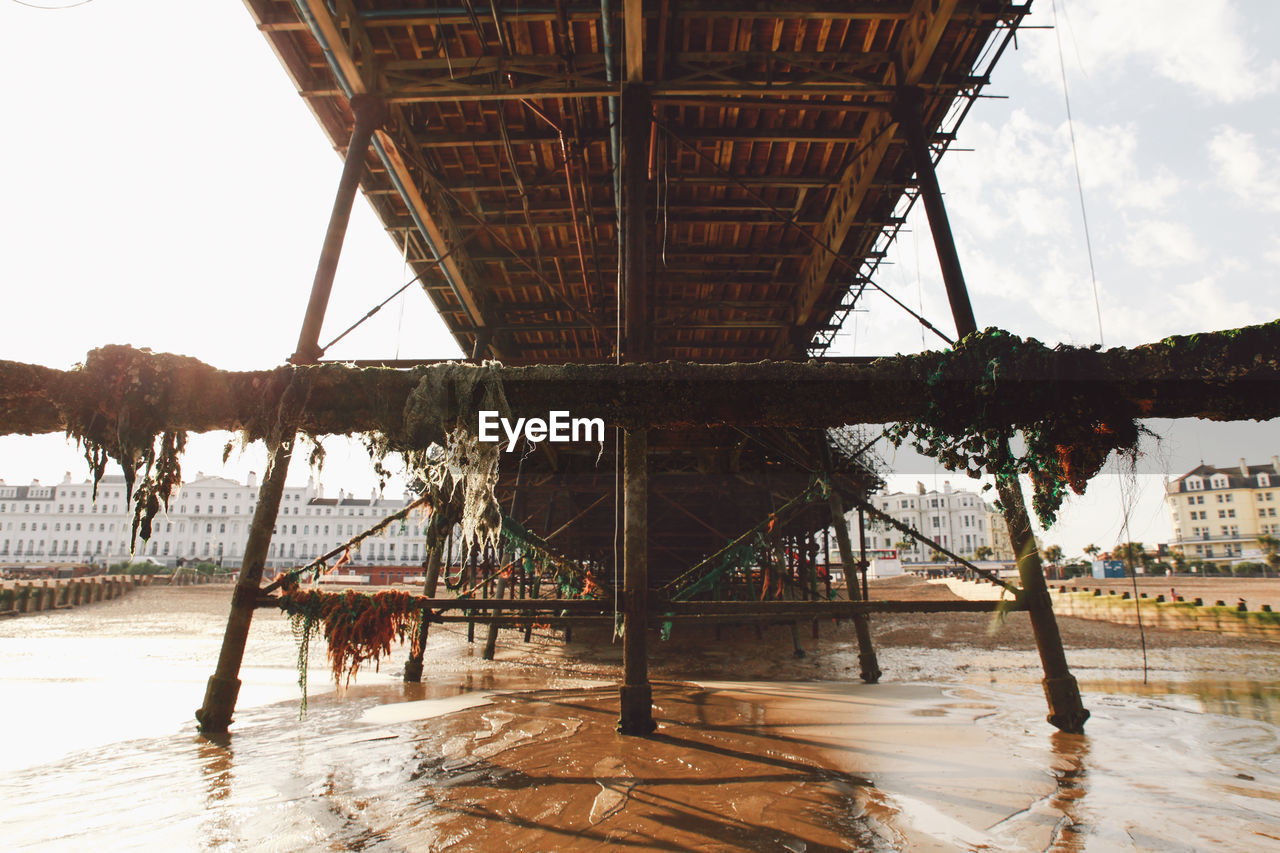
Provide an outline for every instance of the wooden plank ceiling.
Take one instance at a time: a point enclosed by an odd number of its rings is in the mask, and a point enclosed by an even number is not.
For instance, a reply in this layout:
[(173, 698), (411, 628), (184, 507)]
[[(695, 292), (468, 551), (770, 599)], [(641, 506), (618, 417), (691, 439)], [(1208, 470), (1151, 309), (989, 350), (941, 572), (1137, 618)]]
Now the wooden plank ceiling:
[(918, 86), (924, 93), (924, 124), (940, 157), (1028, 6), (995, 0), (605, 0), (438, 0), (246, 0), (247, 6), (336, 148), (345, 149), (352, 125), (348, 96), (369, 91), (387, 98), (392, 116), (369, 155), (364, 190), (398, 246), (403, 245), (428, 294), (464, 352), (471, 353), (478, 334), (488, 345), (486, 354), (510, 364), (612, 361), (618, 336), (618, 94), (623, 83), (643, 83), (653, 98), (646, 207), (651, 358), (713, 362), (820, 355), (860, 288), (869, 279), (914, 195), (914, 171), (893, 117), (899, 87)]

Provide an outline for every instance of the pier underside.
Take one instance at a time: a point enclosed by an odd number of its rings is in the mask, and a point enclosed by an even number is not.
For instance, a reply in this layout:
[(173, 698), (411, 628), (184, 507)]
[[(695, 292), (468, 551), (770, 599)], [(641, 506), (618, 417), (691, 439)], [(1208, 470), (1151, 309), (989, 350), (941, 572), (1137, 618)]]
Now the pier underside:
[[(421, 501), (432, 513), (422, 596), (344, 598), (348, 611), (379, 607), (378, 644), (398, 625), (412, 639), (407, 678), (421, 677), (421, 643), (432, 622), (463, 618), (490, 624), (486, 653), (492, 655), (498, 625), (621, 619), (625, 658), (619, 730), (642, 735), (654, 731), (645, 642), (650, 628), (685, 619), (792, 622), (839, 615), (855, 621), (863, 680), (879, 680), (870, 612), (932, 603), (863, 602), (854, 572), (865, 563), (845, 516), (881, 483), (844, 425), (906, 423), (963, 469), (996, 474), (1021, 577), (1011, 606), (1029, 611), (1044, 668), (1051, 723), (1079, 732), (1087, 717), (1062, 650), (1017, 473), (1036, 476), (1036, 511), (1053, 513), (1064, 486), (1081, 487), (1114, 449), (1133, 448), (1139, 416), (1273, 417), (1277, 373), (1275, 325), (1124, 350), (1053, 349), (998, 333), (978, 333), (934, 171), (1028, 7), (989, 0), (609, 0), (406, 5), (388, 0), (246, 0), (248, 10), (346, 164), (297, 345), (286, 367), (231, 375), (187, 359), (107, 347), (77, 372), (6, 363), (0, 405), (9, 432), (69, 431), (100, 465), (111, 457), (136, 474), (144, 513), (158, 508), (179, 476), (177, 462), (185, 432), (229, 428), (266, 442), (270, 455), (219, 661), (198, 717), (205, 732), (226, 731), (234, 711), (246, 638), (255, 607), (280, 606), (315, 622), (327, 600), (298, 586), (322, 565), (307, 565), (264, 587), (262, 571), (297, 436), (366, 433), (376, 454), (403, 452), (416, 470), (432, 471), (432, 444), (451, 453), (474, 436), (480, 408), (531, 418), (556, 410), (605, 421), (604, 442), (540, 443), (462, 465), (463, 489), (444, 488), (424, 472)], [(370, 357), (354, 365), (328, 363), (321, 329), (355, 193), (364, 193), (470, 363), (427, 364)], [(835, 331), (874, 282), (879, 263), (917, 197), (925, 202), (949, 297), (956, 339), (924, 317), (915, 318), (952, 350), (876, 360), (826, 358)], [(481, 541), (468, 541), (481, 574), (465, 603), (440, 594), (441, 553), (464, 519), (480, 520)], [(817, 571), (820, 550), (850, 572), (838, 599)], [(1009, 451), (1017, 431), (1038, 436), (1022, 458)]]

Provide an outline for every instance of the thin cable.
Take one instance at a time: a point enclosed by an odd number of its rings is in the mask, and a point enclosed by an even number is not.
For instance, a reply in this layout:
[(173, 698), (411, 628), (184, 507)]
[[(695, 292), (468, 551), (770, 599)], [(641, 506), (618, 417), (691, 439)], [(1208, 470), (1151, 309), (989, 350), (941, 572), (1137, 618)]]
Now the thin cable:
[(1071, 109), (1060, 30), (1057, 19), (1057, 0), (1052, 0), (1051, 7), (1053, 11), (1054, 27), (1060, 65), (1060, 72), (1074, 167), (1092, 285), (1092, 290), (1099, 335), (1099, 346), (1105, 345), (1096, 272), (1081, 176), (1074, 125)]
[(45, 11), (54, 11), (70, 9), (86, 5), (94, 0), (83, 0), (65, 5), (57, 6), (50, 6), (40, 5), (22, 0), (10, 0), (16, 4), (28, 8)]
[[(913, 227), (912, 232), (914, 249), (916, 278), (919, 311), (923, 314), (923, 292), (919, 242), (917, 229)], [(923, 327), (920, 328), (922, 349), (926, 348), (927, 344)]]
[[(1132, 494), (1126, 495), (1125, 485), (1126, 481), (1120, 469), (1120, 459), (1117, 454), (1115, 465), (1120, 488), (1122, 517), (1121, 528), (1130, 568), (1134, 604), (1141, 644), (1143, 660), (1143, 684), (1148, 684), (1148, 655), (1136, 576), (1136, 569), (1134, 565), (1133, 544), (1129, 524), (1130, 511), (1136, 500)], [(1136, 474), (1134, 474), (1134, 484), (1136, 488)]]
[[(402, 336), (403, 323), (405, 312), (406, 300), (402, 299), (400, 303), (400, 312), (398, 320), (395, 353), (395, 359), (399, 361)], [(404, 244), (402, 256), (402, 274), (406, 274), (410, 271), (407, 259), (409, 247), (409, 231), (406, 229), (404, 237)]]
[[(321, 357), (329, 349), (377, 313), (390, 302), (414, 284), (421, 280), (427, 271), (425, 271), (416, 275), (359, 319), (348, 327), (320, 350)], [(439, 257), (426, 261), (438, 266), (466, 243), (477, 232), (467, 235), (454, 247)]]

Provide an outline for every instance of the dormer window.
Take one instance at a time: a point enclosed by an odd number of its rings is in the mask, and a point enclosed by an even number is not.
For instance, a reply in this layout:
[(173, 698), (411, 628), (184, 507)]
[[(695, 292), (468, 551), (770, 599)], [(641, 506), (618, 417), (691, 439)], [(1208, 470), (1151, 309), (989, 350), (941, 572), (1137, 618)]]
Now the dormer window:
[(1228, 485), (1228, 481), (1226, 477), (1221, 475), (1215, 475), (1211, 480), (1211, 488), (1216, 489), (1225, 489)]
[(1269, 487), (1271, 483), (1269, 475), (1265, 473), (1261, 473), (1257, 475), (1258, 487)]
[(1193, 477), (1188, 477), (1185, 481), (1186, 490), (1200, 490), (1204, 487), (1202, 478), (1195, 476)]

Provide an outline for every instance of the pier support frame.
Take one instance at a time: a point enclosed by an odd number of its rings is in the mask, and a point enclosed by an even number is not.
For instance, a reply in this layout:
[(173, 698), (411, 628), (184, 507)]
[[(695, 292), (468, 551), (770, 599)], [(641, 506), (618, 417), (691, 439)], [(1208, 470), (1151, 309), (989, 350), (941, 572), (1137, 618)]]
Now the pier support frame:
[[(441, 528), (441, 515), (437, 510), (431, 516), (427, 529), (427, 558), (424, 563), (424, 576), (423, 595), (433, 599), (437, 591), (446, 537), (445, 532)], [(407, 683), (417, 683), (421, 681), (423, 670), (423, 661), (430, 622), (424, 617), (420, 629), (418, 645), (411, 650), (410, 656), (406, 662), (403, 679)]]
[[(203, 733), (225, 733), (232, 721), (240, 686), (239, 672), (260, 587), (296, 437), (295, 423), (281, 423), (269, 449), (269, 460), (245, 548), (245, 553), (232, 597), (231, 608), (217, 667), (209, 679), (203, 704), (195, 715)], [(322, 353), (319, 338), (353, 204), (373, 134), (386, 118), (385, 103), (378, 97), (358, 94), (350, 100), (355, 122), (297, 346), (291, 361), (297, 364), (315, 363)], [(291, 393), (286, 389), (281, 408), (287, 410)]]
[[(997, 489), (1017, 562), (1024, 602), (1029, 614), (1044, 674), (1042, 683), (1049, 709), (1048, 722), (1065, 732), (1080, 733), (1090, 714), (1082, 704), (1078, 685), (1068, 666), (1020, 484), (1014, 479), (997, 478)], [(913, 86), (900, 90), (900, 108), (896, 117), (911, 154), (958, 334), (962, 337), (978, 330), (923, 127), (923, 94)]]
[(624, 617), (623, 654), (624, 676), (621, 693), (619, 733), (631, 735), (648, 735), (657, 728), (652, 713), (652, 692), (647, 670), (648, 540), (648, 518), (647, 433), (643, 430), (627, 430), (623, 436), (624, 496)]
[[(848, 526), (841, 498), (833, 486), (828, 493), (828, 503), (840, 553), (842, 564), (845, 568), (846, 587), (851, 601), (862, 600)], [(866, 684), (876, 684), (882, 675), (871, 637), (868, 617), (864, 612), (852, 616), (859, 649), (860, 677)], [(829, 453), (823, 437), (824, 460), (829, 460)], [(830, 470), (829, 462), (825, 467)]]
[[(623, 431), (623, 584), (624, 588), (623, 641), (624, 675), (620, 693), (619, 733), (630, 735), (648, 735), (657, 728), (652, 713), (652, 692), (647, 670), (648, 548), (648, 432), (642, 428)], [(648, 89), (637, 81), (624, 86), (621, 98), (622, 116), (621, 163), (623, 178), (623, 266), (620, 278), (625, 325), (623, 355), (626, 361), (646, 361), (649, 339), (647, 299), (648, 280), (646, 207), (648, 187), (648, 136), (652, 121), (652, 105)], [(638, 44), (638, 32), (631, 32)]]

